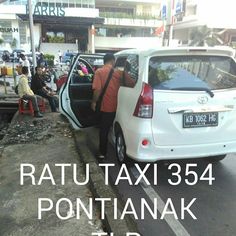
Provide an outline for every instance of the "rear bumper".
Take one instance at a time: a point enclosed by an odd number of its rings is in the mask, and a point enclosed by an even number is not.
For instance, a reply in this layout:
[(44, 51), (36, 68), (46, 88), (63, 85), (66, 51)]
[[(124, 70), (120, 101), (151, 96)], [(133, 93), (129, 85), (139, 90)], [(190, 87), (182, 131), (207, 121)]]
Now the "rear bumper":
[[(236, 141), (230, 141), (218, 143), (204, 143), (196, 145), (189, 145), (167, 146), (159, 146), (154, 144), (152, 135), (147, 133), (141, 136), (132, 132), (127, 132), (128, 135), (125, 137), (127, 149), (127, 155), (133, 159), (137, 161), (144, 162), (155, 162), (161, 160), (187, 159), (194, 158), (200, 158), (212, 156), (221, 155), (232, 153), (236, 153)], [(142, 143), (143, 138), (150, 140), (149, 145), (144, 147)]]

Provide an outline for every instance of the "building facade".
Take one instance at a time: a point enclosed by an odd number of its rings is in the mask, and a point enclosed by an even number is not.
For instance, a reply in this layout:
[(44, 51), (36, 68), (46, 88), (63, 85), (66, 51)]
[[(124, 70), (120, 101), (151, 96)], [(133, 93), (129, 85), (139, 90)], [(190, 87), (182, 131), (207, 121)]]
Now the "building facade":
[[(92, 32), (96, 24), (103, 25), (104, 19), (99, 17), (99, 13), (98, 9), (95, 9), (95, 0), (63, 0), (59, 2), (52, 0), (43, 1), (33, 1), (32, 5), (34, 21), (34, 28), (35, 48), (47, 52), (55, 54), (58, 50), (63, 51), (69, 50), (72, 51), (94, 51), (94, 45), (93, 41), (94, 36)], [(0, 36), (4, 41), (4, 47), (13, 48), (22, 48), (30, 52), (30, 39), (29, 22), (27, 1), (20, 1), (2, 3), (0, 9)]]
[(104, 51), (108, 50), (113, 51), (117, 51), (122, 49), (139, 47), (150, 46), (157, 47), (162, 45), (162, 32), (157, 33), (157, 29), (161, 28), (163, 24), (160, 13), (161, 9), (161, 1), (155, 0), (113, 0), (109, 1), (103, 0), (96, 0), (96, 8), (99, 9), (99, 15), (105, 19), (104, 24), (96, 27), (95, 43), (95, 47), (97, 51)]
[[(157, 29), (161, 28), (163, 23), (160, 17), (161, 1), (155, 0), (119, 0), (114, 0), (110, 1), (102, 0), (33, 0), (34, 36), (36, 49), (45, 52), (56, 54), (58, 50), (63, 51), (71, 50), (69, 51), (97, 52), (116, 51), (127, 48), (139, 47), (145, 45), (161, 46), (162, 40), (162, 32), (156, 33)], [(16, 48), (22, 48), (30, 52), (30, 37), (28, 11), (27, 0), (20, 0), (18, 1), (10, 1), (0, 4), (0, 36), (4, 41), (3, 47), (11, 49)]]
[[(219, 1), (209, 0), (177, 0), (181, 6), (179, 12), (172, 14), (174, 15), (173, 28), (173, 39), (180, 40), (181, 44), (186, 45), (191, 44), (191, 35), (194, 30), (196, 31), (197, 28), (201, 30), (205, 27), (209, 30), (209, 36), (215, 39), (216, 43), (224, 45), (228, 45), (233, 46), (236, 42), (236, 22), (232, 19), (234, 19), (235, 12), (234, 5), (235, 7), (234, 1), (230, 0)], [(174, 0), (169, 0), (170, 3)]]

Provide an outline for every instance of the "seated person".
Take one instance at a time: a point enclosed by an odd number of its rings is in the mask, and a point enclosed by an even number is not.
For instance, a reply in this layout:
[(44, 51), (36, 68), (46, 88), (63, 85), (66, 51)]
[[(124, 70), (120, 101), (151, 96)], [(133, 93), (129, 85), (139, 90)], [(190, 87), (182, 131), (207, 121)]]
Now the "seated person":
[(50, 107), (52, 112), (57, 112), (58, 102), (56, 97), (54, 96), (55, 94), (50, 88), (46, 86), (45, 82), (43, 80), (43, 69), (40, 67), (36, 67), (34, 76), (32, 77), (31, 84), (31, 88), (35, 94), (47, 99), (49, 102)]
[(38, 102), (37, 104), (37, 98), (34, 94), (34, 93), (30, 88), (28, 82), (28, 68), (27, 66), (23, 66), (22, 69), (22, 74), (19, 79), (18, 88), (18, 93), (20, 97), (26, 100), (28, 100), (32, 101), (32, 103), (34, 111), (34, 116), (40, 118), (44, 116), (39, 112)]

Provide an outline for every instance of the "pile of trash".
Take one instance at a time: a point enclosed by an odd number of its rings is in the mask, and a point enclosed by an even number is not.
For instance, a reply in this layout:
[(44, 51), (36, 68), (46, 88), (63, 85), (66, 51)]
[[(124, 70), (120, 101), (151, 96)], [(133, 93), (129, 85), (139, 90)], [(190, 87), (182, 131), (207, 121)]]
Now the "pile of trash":
[(7, 145), (25, 143), (37, 143), (53, 137), (56, 135), (65, 137), (72, 138), (73, 134), (70, 125), (67, 120), (62, 121), (60, 114), (54, 114), (54, 116), (45, 117), (41, 119), (23, 118), (19, 116), (19, 118), (15, 120), (11, 123), (7, 123), (2, 121), (0, 124), (0, 145)]
[(4, 137), (7, 133), (9, 125), (9, 123), (5, 122), (1, 122), (0, 125), (0, 140), (4, 138)]
[(0, 140), (3, 139), (3, 138), (6, 134), (8, 132), (8, 128), (10, 124), (12, 118), (12, 114), (7, 114), (9, 113), (3, 114), (1, 112), (0, 117)]
[(5, 130), (5, 135), (1, 142), (2, 145), (6, 145), (24, 143), (31, 143), (37, 141), (43, 140), (44, 138), (48, 138), (52, 136), (48, 133), (52, 125), (52, 121), (45, 119), (41, 119), (43, 120), (37, 120), (21, 121), (17, 121), (9, 126), (9, 127), (6, 132)]

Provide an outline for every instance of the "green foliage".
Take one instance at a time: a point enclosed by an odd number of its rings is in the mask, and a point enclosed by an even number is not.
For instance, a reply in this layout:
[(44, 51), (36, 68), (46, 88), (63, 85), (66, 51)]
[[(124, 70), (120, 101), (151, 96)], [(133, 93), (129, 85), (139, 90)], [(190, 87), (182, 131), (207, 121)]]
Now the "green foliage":
[(118, 18), (135, 19), (142, 19), (146, 20), (155, 19), (160, 20), (160, 17), (159, 16), (155, 16), (147, 14), (131, 14), (119, 12), (100, 12), (100, 16), (102, 17), (109, 18)]
[(175, 69), (174, 66), (169, 66), (165, 69), (161, 69), (159, 65), (158, 68), (157, 73), (157, 77), (161, 83), (162, 82), (163, 82), (171, 79), (170, 75), (174, 72), (176, 71), (176, 67)]
[(0, 40), (0, 45), (4, 43), (4, 41), (1, 37)]
[(54, 66), (54, 60), (55, 56), (50, 54), (44, 54), (44, 58), (47, 62), (48, 66)]
[(191, 41), (190, 46), (205, 46), (205, 45), (209, 46), (213, 46), (220, 45), (221, 44), (219, 40), (219, 36), (211, 29), (207, 28), (207, 26), (200, 26), (202, 27), (193, 28), (190, 33), (190, 37)]
[(12, 42), (10, 44), (12, 48), (16, 48), (17, 43), (17, 39), (15, 38), (13, 38)]
[(231, 42), (231, 48), (232, 46), (235, 50), (236, 48), (236, 42)]
[(51, 43), (64, 43), (65, 39), (64, 41), (64, 37), (60, 36), (52, 36), (48, 35), (47, 38), (48, 36), (48, 42)]

